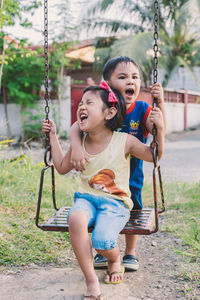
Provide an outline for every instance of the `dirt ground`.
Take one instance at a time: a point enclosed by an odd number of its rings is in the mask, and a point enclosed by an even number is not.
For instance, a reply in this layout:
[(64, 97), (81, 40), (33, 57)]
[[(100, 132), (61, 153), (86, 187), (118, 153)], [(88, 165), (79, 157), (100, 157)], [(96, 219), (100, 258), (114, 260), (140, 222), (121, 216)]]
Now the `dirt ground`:
[[(148, 300), (159, 300), (164, 299), (168, 300), (183, 299), (200, 300), (200, 287), (194, 285), (187, 280), (181, 279), (176, 275), (182, 258), (174, 253), (174, 248), (181, 248), (183, 242), (165, 231), (160, 231), (152, 236), (141, 236), (137, 245), (137, 255), (140, 261), (140, 269), (136, 272), (125, 272), (124, 282), (118, 285), (105, 285), (103, 282), (105, 270), (98, 270), (97, 272), (101, 285), (104, 300), (110, 299), (119, 300), (126, 299), (139, 300), (143, 299)], [(14, 268), (0, 275), (0, 300), (34, 300), (38, 299), (45, 300), (81, 300), (86, 289), (83, 276), (79, 268), (73, 253), (71, 253), (71, 259), (67, 268), (57, 268), (54, 266), (48, 266), (40, 267), (33, 265), (26, 268)], [(164, 180), (172, 181), (174, 180), (195, 182), (200, 181), (200, 129), (196, 130), (177, 134), (168, 135), (166, 139), (166, 146), (165, 155), (162, 160), (161, 164)], [(152, 166), (146, 163), (144, 167), (145, 173), (145, 178), (148, 179), (152, 172)], [(124, 246), (124, 236), (120, 236), (119, 241), (122, 257)], [(160, 222), (163, 223), (167, 222), (167, 211), (166, 214), (160, 217)], [(187, 298), (184, 294), (184, 290), (190, 290)]]

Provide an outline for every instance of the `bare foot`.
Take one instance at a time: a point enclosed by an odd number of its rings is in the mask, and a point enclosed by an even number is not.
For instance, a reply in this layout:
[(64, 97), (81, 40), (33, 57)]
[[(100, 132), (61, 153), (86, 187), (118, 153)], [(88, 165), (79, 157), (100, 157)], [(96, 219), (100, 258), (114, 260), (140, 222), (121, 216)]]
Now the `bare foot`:
[(105, 277), (104, 283), (119, 283), (123, 280), (123, 276), (124, 270), (121, 265), (120, 260), (120, 259), (116, 262), (112, 262), (108, 261), (108, 273)]
[[(97, 277), (93, 280), (86, 282), (87, 286), (87, 291), (86, 295), (85, 294), (84, 299), (87, 300), (94, 300), (94, 297), (96, 297), (96, 299), (101, 299), (97, 297), (101, 294), (99, 282), (97, 276), (95, 276)], [(92, 296), (90, 297), (88, 297), (88, 296)], [(86, 296), (87, 296), (86, 298), (85, 295)]]

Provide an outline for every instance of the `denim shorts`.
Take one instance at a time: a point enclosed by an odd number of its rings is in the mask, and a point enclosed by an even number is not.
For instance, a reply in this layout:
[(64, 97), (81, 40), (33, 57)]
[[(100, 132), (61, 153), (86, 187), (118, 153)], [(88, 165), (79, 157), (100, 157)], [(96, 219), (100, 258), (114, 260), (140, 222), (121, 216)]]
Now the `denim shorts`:
[(94, 227), (91, 238), (92, 242), (92, 247), (96, 249), (108, 250), (117, 247), (117, 242), (118, 236), (121, 230), (122, 230), (129, 219), (130, 215), (130, 211), (129, 210), (122, 201), (118, 200), (90, 194), (76, 192), (74, 196), (74, 204), (67, 216), (67, 220), (71, 212), (79, 211), (83, 211), (87, 214), (88, 218), (88, 227), (93, 225)]

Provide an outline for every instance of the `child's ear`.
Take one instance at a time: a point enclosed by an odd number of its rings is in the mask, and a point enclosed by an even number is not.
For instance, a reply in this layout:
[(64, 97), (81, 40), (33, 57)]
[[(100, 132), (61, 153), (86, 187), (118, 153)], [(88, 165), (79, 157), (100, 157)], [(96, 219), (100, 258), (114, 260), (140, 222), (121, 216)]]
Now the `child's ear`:
[(110, 107), (112, 108), (107, 109), (105, 113), (105, 120), (111, 120), (113, 117), (114, 119), (114, 117), (117, 113), (117, 109), (114, 107)]

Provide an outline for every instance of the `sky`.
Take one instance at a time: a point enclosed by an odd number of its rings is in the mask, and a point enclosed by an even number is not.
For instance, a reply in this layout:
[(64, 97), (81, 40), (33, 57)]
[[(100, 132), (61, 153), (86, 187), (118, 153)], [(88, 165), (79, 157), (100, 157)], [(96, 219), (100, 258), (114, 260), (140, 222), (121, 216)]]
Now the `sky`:
[[(33, 26), (32, 28), (25, 28), (21, 27), (17, 22), (14, 27), (6, 27), (5, 29), (8, 34), (12, 37), (23, 38), (28, 38), (29, 42), (30, 42), (36, 45), (37, 44), (43, 44), (43, 36), (42, 32), (44, 28), (44, 8), (43, 6), (36, 10), (35, 11), (34, 16), (29, 15), (28, 17), (31, 22), (32, 22)], [(49, 31), (51, 28), (51, 23), (57, 20), (58, 18), (58, 14), (57, 16), (58, 11), (55, 7), (55, 4), (56, 5), (63, 1), (64, 0), (50, 0), (48, 4), (48, 9)], [(80, 7), (80, 5), (76, 5), (78, 1), (80, 2), (81, 0), (72, 0), (73, 7), (72, 8), (73, 19), (77, 19), (79, 15)], [(50, 33), (49, 35), (49, 41), (51, 38)]]
[[(16, 23), (14, 27), (9, 27), (5, 28), (6, 32), (12, 37), (24, 38), (28, 38), (29, 42), (36, 44), (43, 44), (43, 34), (42, 34), (44, 26), (44, 8), (43, 6), (36, 10), (34, 16), (29, 15), (29, 19), (33, 24), (33, 28), (23, 28)], [(88, 6), (95, 5), (99, 0), (86, 1), (88, 0), (68, 0), (71, 4), (71, 9), (70, 16), (72, 21), (78, 22), (80, 14)], [(48, 9), (49, 29), (49, 41), (51, 41), (51, 33), (50, 35), (51, 23), (52, 23), (59, 19), (58, 14), (58, 10), (54, 6), (66, 0), (48, 0)], [(84, 39), (89, 38), (96, 36), (96, 34), (93, 36), (88, 36), (85, 34), (83, 38), (82, 37), (79, 39)], [(199, 24), (200, 20), (195, 18), (195, 25)], [(59, 30), (59, 25), (58, 28), (54, 25), (54, 29)], [(109, 14), (109, 18), (112, 18), (112, 14)], [(105, 35), (101, 34), (98, 30), (98, 35)], [(101, 16), (105, 17), (105, 13)], [(117, 3), (121, 1), (116, 1)]]
[[(33, 23), (33, 28), (37, 30), (33, 30), (32, 28), (24, 28), (19, 25), (17, 21), (16, 25), (11, 27), (6, 27), (5, 30), (11, 37), (24, 38), (28, 38), (29, 41), (34, 44), (40, 44), (43, 39), (43, 37), (42, 32), (38, 32), (44, 29), (43, 21), (43, 7), (42, 7), (38, 9), (37, 9), (34, 15), (35, 16), (29, 16), (29, 20)], [(49, 18), (51, 14), (54, 15), (50, 17), (56, 18), (55, 17), (55, 11), (54, 14), (50, 8), (49, 10)]]
[[(32, 28), (24, 28), (17, 23), (12, 27), (4, 27), (5, 31), (10, 37), (14, 38), (27, 38), (29, 42), (35, 45), (42, 45), (44, 42), (43, 32), (44, 26), (44, 8), (43, 6), (36, 10), (33, 16), (29, 15), (25, 15), (33, 25)], [(95, 5), (100, 0), (92, 0), (92, 3), (86, 0), (69, 0), (70, 6), (70, 19), (77, 25), (80, 19), (80, 15), (86, 11), (88, 7)], [(48, 0), (48, 25), (49, 33), (48, 38), (50, 43), (51, 41), (51, 27), (58, 33), (60, 26), (58, 25), (56, 26), (51, 24), (59, 20), (58, 10), (55, 6), (62, 3), (66, 0)], [(104, 36), (106, 35), (103, 28), (100, 30), (94, 30), (88, 33), (87, 29), (81, 31), (81, 35), (74, 38), (81, 40), (93, 38), (97, 36)], [(108, 13), (103, 13), (103, 17), (115, 18), (108, 10)], [(68, 16), (65, 17), (68, 18)]]

